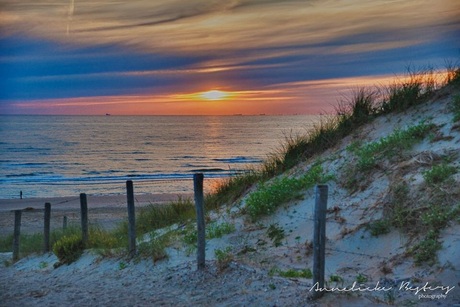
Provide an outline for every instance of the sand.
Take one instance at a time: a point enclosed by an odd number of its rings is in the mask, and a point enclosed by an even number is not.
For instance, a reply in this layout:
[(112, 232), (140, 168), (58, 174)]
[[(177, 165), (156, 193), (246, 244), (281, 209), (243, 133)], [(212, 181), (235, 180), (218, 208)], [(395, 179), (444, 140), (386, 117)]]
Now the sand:
[[(44, 223), (44, 204), (48, 202), (51, 204), (51, 229), (62, 228), (63, 224), (64, 216), (66, 216), (68, 225), (80, 223), (80, 197), (57, 197), (55, 198), (0, 199), (0, 235), (8, 235), (12, 233), (14, 228), (14, 210), (23, 210), (21, 221), (21, 233), (25, 233), (29, 234), (43, 231)], [(87, 195), (88, 211), (88, 219), (90, 224), (98, 225), (109, 230), (117, 226), (117, 224), (127, 218), (127, 202), (126, 195), (95, 196)], [(140, 194), (135, 196), (135, 206), (138, 208), (152, 204), (164, 204), (176, 200), (180, 197), (185, 198), (190, 198), (194, 195), (186, 194), (177, 195), (171, 194)]]

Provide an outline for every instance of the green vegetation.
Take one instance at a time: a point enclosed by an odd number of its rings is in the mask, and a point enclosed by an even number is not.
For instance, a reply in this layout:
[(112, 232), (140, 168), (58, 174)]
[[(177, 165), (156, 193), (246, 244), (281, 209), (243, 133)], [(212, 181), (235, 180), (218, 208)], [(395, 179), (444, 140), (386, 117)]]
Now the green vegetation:
[(230, 204), (237, 200), (240, 196), (244, 194), (252, 185), (260, 180), (263, 180), (263, 176), (258, 172), (254, 170), (248, 170), (247, 172), (225, 179), (217, 188), (214, 193), (206, 196), (205, 201), (205, 205), (206, 209), (209, 209), (219, 207), (224, 204)]
[(329, 279), (330, 282), (343, 282), (344, 280), (341, 276), (337, 275), (331, 275)]
[(387, 205), (387, 219), (391, 225), (408, 233), (414, 232), (412, 230), (417, 228), (419, 218), (417, 213), (415, 209), (413, 209), (412, 201), (409, 195), (410, 192), (408, 184), (404, 181), (401, 181), (391, 186), (390, 197), (391, 201)]
[[(225, 235), (231, 233), (235, 231), (235, 226), (226, 222), (220, 224), (216, 222), (213, 222), (206, 225), (205, 233), (206, 239), (220, 238)], [(181, 231), (180, 234), (183, 235), (183, 242), (189, 245), (196, 246), (197, 242), (197, 236), (198, 236), (197, 232), (196, 225), (190, 224)]]
[(381, 219), (383, 220), (378, 220), (371, 223), (367, 225), (367, 227), (370, 232), (372, 236), (377, 236), (389, 233), (390, 231), (390, 227), (391, 225), (389, 221), (385, 219)]
[(388, 158), (388, 160), (401, 155), (407, 150), (420, 141), (434, 128), (434, 125), (422, 121), (417, 125), (408, 127), (403, 130), (398, 129), (389, 135), (373, 142), (362, 144), (359, 142), (354, 142), (347, 147), (347, 150), (355, 155), (357, 160), (351, 162), (344, 168), (342, 184), (347, 190), (355, 190), (361, 185), (365, 185), (369, 178), (368, 174), (371, 170), (375, 169), (380, 162)]
[[(458, 190), (445, 188), (452, 185), (452, 175), (457, 172), (457, 168), (449, 165), (445, 161), (434, 165), (429, 169), (421, 173), (427, 185), (423, 192), (423, 196), (419, 197), (415, 194), (411, 198), (408, 183), (402, 181), (391, 187), (390, 197), (391, 201), (386, 206), (386, 218), (382, 221), (388, 221), (390, 225), (402, 230), (407, 234), (418, 237), (420, 241), (408, 249), (408, 254), (413, 256), (416, 264), (419, 265), (425, 262), (432, 264), (436, 261), (436, 252), (443, 247), (439, 239), (441, 230), (448, 227), (449, 223), (460, 216), (460, 207), (456, 202), (457, 197), (451, 197), (458, 194)], [(375, 233), (383, 232), (386, 227), (379, 228), (377, 223), (374, 228)]]
[(445, 83), (448, 85), (454, 86), (456, 87), (460, 87), (460, 69), (458, 63), (447, 62), (446, 68), (447, 76)]
[(431, 230), (425, 238), (424, 238), (412, 248), (411, 247), (410, 252), (414, 257), (415, 263), (419, 265), (425, 262), (432, 264), (436, 261), (436, 252), (442, 248), (442, 244), (438, 240), (439, 234), (435, 231)]
[(316, 164), (300, 178), (292, 178), (288, 177), (276, 178), (272, 181), (268, 183), (262, 183), (255, 192), (250, 194), (246, 202), (246, 208), (249, 215), (254, 220), (258, 217), (271, 214), (281, 205), (295, 199), (301, 199), (303, 190), (313, 187), (315, 184), (327, 182), (333, 178), (331, 175), (324, 175), (321, 165)]
[(457, 172), (457, 168), (453, 166), (447, 165), (446, 163), (442, 163), (438, 165), (434, 165), (431, 169), (424, 172), (422, 174), (427, 184), (436, 184), (441, 183), (449, 179), (454, 174)]
[(361, 284), (367, 282), (368, 280), (368, 279), (365, 275), (359, 274), (356, 277), (356, 281)]
[(282, 277), (289, 278), (306, 278), (311, 279), (313, 276), (311, 269), (304, 269), (300, 270), (288, 269), (287, 271), (283, 271), (277, 268), (272, 268), (269, 272), (269, 276), (272, 276), (276, 274)]
[(206, 226), (206, 237), (207, 239), (220, 238), (225, 235), (228, 234), (233, 233), (235, 230), (235, 226), (226, 222), (219, 224), (215, 222), (211, 223)]
[(123, 270), (127, 267), (127, 263), (123, 262), (125, 261), (120, 261), (119, 264), (119, 270)]
[(285, 233), (283, 228), (282, 228), (277, 224), (272, 224), (268, 227), (267, 232), (268, 237), (272, 240), (274, 246), (277, 247), (282, 245), (282, 241), (285, 237)]
[(453, 121), (455, 122), (460, 121), (460, 95), (457, 95), (453, 97), (451, 108), (454, 115)]
[(433, 124), (428, 124), (424, 122), (420, 122), (418, 125), (409, 127), (404, 130), (396, 130), (391, 134), (377, 141), (368, 143), (361, 146), (357, 146), (354, 144), (348, 149), (355, 153), (358, 158), (356, 165), (358, 170), (364, 172), (374, 168), (377, 162), (385, 158), (389, 159), (401, 153), (401, 151), (409, 149), (419, 141), (423, 139), (434, 126)]
[[(139, 210), (136, 219), (136, 231), (140, 234), (142, 234), (171, 225), (175, 223), (182, 223), (195, 218), (195, 209), (194, 205), (190, 199), (184, 199), (180, 198), (176, 201), (172, 202), (167, 205), (154, 205), (152, 204)], [(124, 227), (123, 232), (127, 234), (127, 221)]]
[[(40, 252), (43, 250), (43, 246), (44, 238), (42, 233), (36, 233), (34, 234), (21, 234), (20, 239), (20, 257), (26, 256), (35, 252)], [(78, 234), (78, 228), (74, 227), (67, 227), (66, 231), (58, 230), (52, 231), (50, 235), (50, 242), (51, 246), (58, 240), (65, 235)], [(0, 252), (10, 252), (12, 247), (13, 241), (13, 234), (8, 235), (0, 237)]]
[(234, 257), (232, 253), (231, 247), (227, 247), (224, 249), (215, 249), (214, 253), (217, 261), (217, 266), (220, 271), (221, 271), (228, 267), (230, 263), (233, 259)]
[(166, 252), (166, 247), (169, 246), (172, 241), (174, 234), (170, 232), (162, 235), (157, 235), (156, 231), (152, 231), (149, 235), (149, 239), (145, 242), (140, 243), (138, 246), (138, 252), (140, 256), (148, 257), (152, 258), (153, 262), (167, 258), (168, 256)]
[(62, 264), (68, 264), (73, 262), (79, 258), (84, 251), (84, 245), (80, 235), (72, 235), (64, 236), (56, 242), (53, 246), (53, 252), (58, 258)]
[(423, 228), (426, 232), (420, 241), (409, 250), (409, 253), (413, 255), (416, 264), (421, 264), (425, 262), (432, 264), (436, 261), (436, 257), (437, 251), (441, 249), (443, 245), (439, 241), (440, 231), (448, 226), (450, 221), (454, 220), (460, 216), (460, 204), (453, 208), (440, 204), (431, 204), (427, 212), (423, 213), (421, 217)]

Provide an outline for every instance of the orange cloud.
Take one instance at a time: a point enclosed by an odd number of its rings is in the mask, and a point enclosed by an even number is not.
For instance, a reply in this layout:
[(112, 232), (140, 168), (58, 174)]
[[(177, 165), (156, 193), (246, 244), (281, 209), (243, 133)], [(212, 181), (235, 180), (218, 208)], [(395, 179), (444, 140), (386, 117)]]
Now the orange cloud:
[[(48, 114), (103, 114), (107, 113), (133, 115), (229, 115), (237, 113), (248, 114), (296, 114), (300, 113), (308, 114), (331, 113), (338, 102), (346, 97), (351, 97), (352, 91), (360, 87), (388, 86), (395, 82), (405, 82), (411, 76), (378, 75), (380, 76), (341, 78), (296, 82), (285, 83), (253, 90), (241, 91), (223, 90), (221, 98), (215, 100), (207, 98), (202, 94), (213, 88), (191, 93), (176, 93), (160, 95), (130, 95), (39, 100), (15, 103), (15, 107), (23, 113)], [(434, 72), (432, 76), (435, 81), (442, 82), (446, 77), (445, 72)]]

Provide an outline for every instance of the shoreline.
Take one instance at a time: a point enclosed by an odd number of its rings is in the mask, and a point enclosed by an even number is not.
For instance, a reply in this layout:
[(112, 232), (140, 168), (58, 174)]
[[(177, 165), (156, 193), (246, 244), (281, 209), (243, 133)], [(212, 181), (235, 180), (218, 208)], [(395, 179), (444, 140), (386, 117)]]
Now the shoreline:
[[(61, 197), (39, 198), (7, 199), (0, 199), (0, 213), (7, 211), (20, 210), (44, 209), (44, 203), (51, 203), (52, 210), (79, 209), (80, 207), (80, 200), (79, 196), (73, 196), (71, 197)], [(87, 195), (88, 208), (123, 208), (127, 206), (127, 197), (124, 193), (117, 195)], [(151, 204), (162, 204), (177, 200), (181, 198), (185, 199), (194, 197), (192, 193), (164, 194), (135, 194), (134, 197), (136, 206), (145, 206)]]
[[(69, 225), (79, 225), (80, 221), (80, 197), (31, 198), (25, 199), (0, 199), (0, 236), (6, 236), (12, 234), (14, 229), (14, 210), (22, 210), (21, 225), (21, 233), (28, 234), (43, 232), (44, 222), (44, 204), (48, 202), (51, 204), (51, 229), (58, 229), (63, 227), (63, 220), (66, 216)], [(114, 195), (103, 196), (93, 195), (87, 195), (88, 211), (88, 220), (90, 225), (97, 225), (104, 229), (109, 230), (114, 229), (118, 224), (127, 219), (127, 195)], [(193, 194), (137, 194), (135, 197), (135, 207), (140, 208), (152, 204), (165, 204), (180, 199), (193, 198)]]

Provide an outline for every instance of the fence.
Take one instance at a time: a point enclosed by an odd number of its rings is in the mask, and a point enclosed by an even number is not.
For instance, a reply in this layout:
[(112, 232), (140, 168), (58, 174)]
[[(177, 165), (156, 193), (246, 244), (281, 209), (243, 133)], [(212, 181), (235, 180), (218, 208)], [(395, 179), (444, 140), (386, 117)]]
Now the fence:
[[(197, 216), (198, 235), (197, 264), (199, 271), (205, 267), (205, 230), (204, 207), (204, 202), (203, 183), (204, 177), (202, 173), (196, 173), (193, 178), (194, 185), (195, 205)], [(128, 225), (128, 250), (130, 256), (134, 256), (137, 252), (136, 243), (136, 230), (134, 192), (133, 181), (126, 181), (127, 199)], [(81, 234), (83, 245), (87, 246), (89, 239), (88, 214), (88, 205), (86, 193), (81, 193), (79, 197), (80, 203), (81, 229)], [(14, 217), (13, 250), (12, 260), (16, 262), (19, 258), (20, 246), (21, 224), (23, 210), (14, 210), (15, 218)], [(44, 226), (43, 252), (46, 253), (50, 251), (51, 209), (51, 203), (45, 203)], [(67, 216), (63, 216), (63, 229), (67, 228), (68, 221)], [(57, 203), (56, 205), (75, 200), (73, 199)]]
[[(313, 249), (313, 283), (318, 288), (324, 288), (325, 280), (326, 256), (326, 251), (341, 253), (364, 257), (379, 258), (385, 260), (390, 260), (390, 258), (379, 255), (368, 254), (363, 252), (349, 251), (326, 247), (326, 221), (328, 194), (328, 185), (317, 185), (315, 188), (315, 205), (313, 222), (314, 220)], [(203, 183), (204, 177), (202, 173), (198, 173), (193, 176), (194, 195), (197, 225), (197, 269), (201, 270), (205, 268), (205, 230), (204, 207)], [(128, 224), (128, 236), (129, 254), (132, 256), (136, 254), (136, 232), (134, 194), (133, 182), (129, 180), (126, 182), (127, 196)], [(89, 238), (88, 231), (88, 207), (86, 194), (82, 193), (80, 197), (81, 221), (82, 241), (86, 244)], [(13, 246), (13, 261), (19, 260), (20, 237), (20, 233), (22, 210), (15, 210)], [(44, 226), (44, 252), (49, 252), (50, 248), (50, 223), (51, 203), (45, 203)], [(329, 222), (359, 226), (362, 224), (339, 221), (330, 220)], [(315, 291), (312, 298), (318, 298), (323, 295), (324, 291)], [(64, 215), (63, 224), (63, 228), (67, 228), (67, 219)]]

